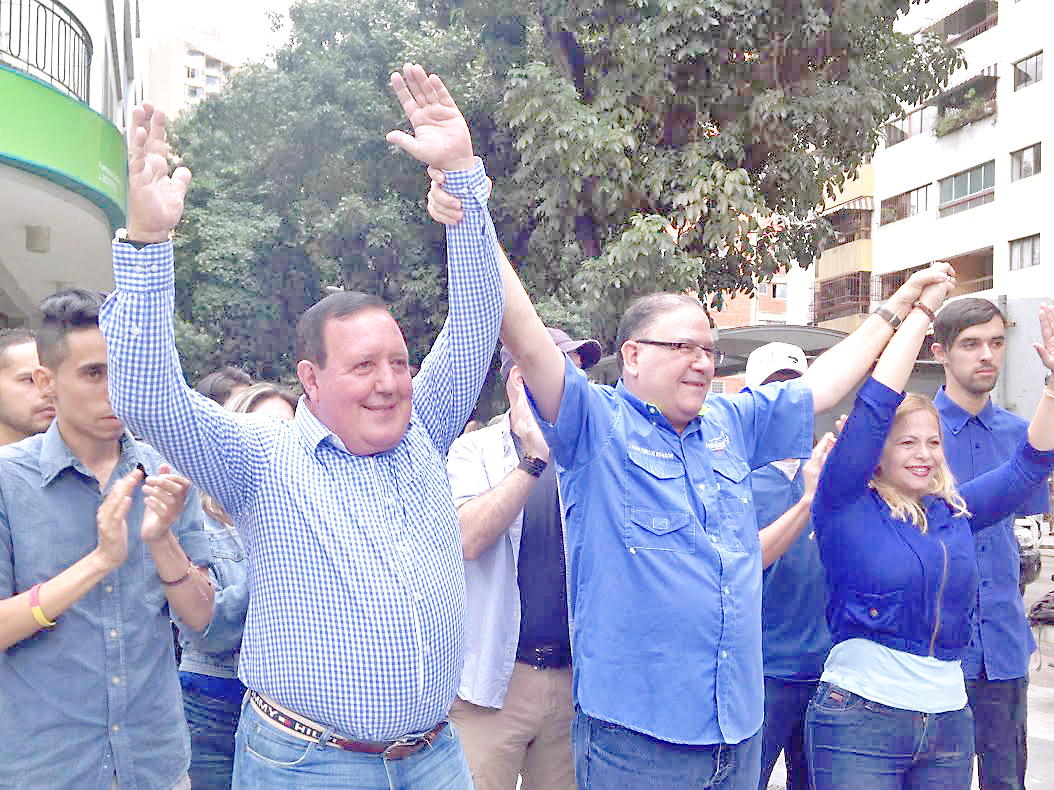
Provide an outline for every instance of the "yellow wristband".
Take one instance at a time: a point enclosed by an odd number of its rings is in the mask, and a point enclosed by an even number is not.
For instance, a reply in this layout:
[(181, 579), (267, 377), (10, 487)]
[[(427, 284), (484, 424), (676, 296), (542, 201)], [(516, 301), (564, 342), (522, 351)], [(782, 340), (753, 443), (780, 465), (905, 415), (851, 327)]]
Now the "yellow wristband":
[(44, 613), (40, 605), (39, 598), (39, 591), (41, 584), (39, 583), (30, 588), (30, 603), (31, 611), (35, 620), (41, 628), (52, 628), (56, 625), (55, 621), (49, 619)]

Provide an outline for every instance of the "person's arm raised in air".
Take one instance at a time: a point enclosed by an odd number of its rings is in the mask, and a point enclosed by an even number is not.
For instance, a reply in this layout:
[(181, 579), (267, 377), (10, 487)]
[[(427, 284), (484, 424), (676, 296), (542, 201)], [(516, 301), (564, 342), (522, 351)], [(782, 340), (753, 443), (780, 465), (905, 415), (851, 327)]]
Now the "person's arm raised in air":
[(818, 479), (835, 441), (833, 433), (825, 433), (814, 447), (810, 457), (804, 464), (801, 471), (804, 484), (803, 495), (799, 500), (773, 522), (759, 531), (759, 538), (762, 554), (762, 568), (767, 568), (782, 556), (795, 542), (803, 529), (809, 522)]
[(391, 85), (413, 129), (413, 135), (393, 130), (386, 138), (420, 161), (446, 173), (447, 182), (465, 207), (465, 221), (447, 229), (448, 313), (446, 321), (413, 383), (413, 405), (436, 446), (445, 453), (464, 425), (476, 403), (492, 359), (503, 308), (501, 277), (495, 252), (495, 234), (488, 208), (489, 184), (481, 161), (474, 157), (471, 136), (463, 116), (441, 79), (417, 64), (405, 64), (403, 71), (391, 74)]
[(128, 239), (130, 243), (115, 241), (112, 248), (116, 288), (102, 307), (99, 324), (107, 340), (109, 392), (114, 412), (135, 432), (159, 450), (164, 457), (220, 502), (231, 515), (239, 512), (265, 462), (255, 429), (187, 386), (180, 367), (173, 331), (174, 295), (173, 246), (169, 239), (182, 214), (185, 194), (191, 179), (190, 171), (180, 166), (169, 176), (165, 113), (145, 102), (133, 110), (130, 137)]
[(927, 308), (915, 307), (908, 312), (896, 332), (883, 349), (871, 377), (857, 395), (857, 401), (838, 438), (818, 483), (814, 509), (818, 512), (836, 510), (850, 502), (866, 489), (881, 455), (896, 407), (903, 398), (903, 393), (930, 325), (931, 315), (941, 306), (954, 285), (954, 273), (944, 277), (935, 277), (913, 301)]
[(1054, 387), (1051, 383), (1054, 372), (1054, 306), (1042, 305), (1039, 316), (1041, 340), (1033, 343), (1041, 361), (1050, 374), (1028, 427), (1027, 441), (1010, 460), (996, 468), (961, 485), (959, 490), (971, 514), (971, 526), (975, 530), (990, 526), (1016, 510), (1020, 505), (1022, 491), (1044, 480), (1054, 463), (1054, 412)]
[[(519, 278), (501, 247), (495, 242), (495, 249), (499, 262), (504, 293), (505, 309), (501, 324), (501, 340), (517, 363), (538, 413), (547, 422), (556, 422), (563, 394), (565, 363), (564, 355), (556, 346), (535, 309)], [(450, 227), (457, 226), (466, 216), (462, 201), (446, 190), (447, 176), (435, 168), (429, 168), (428, 173), (432, 180), (428, 195), (428, 209), (432, 218)]]
[(912, 307), (920, 299), (924, 289), (929, 285), (949, 283), (954, 287), (954, 270), (946, 262), (937, 262), (926, 269), (916, 272), (877, 310), (873, 313), (851, 334), (816, 359), (800, 379), (811, 388), (815, 413), (821, 414), (835, 407), (866, 375), (872, 364), (894, 334), (894, 325), (918, 312)]

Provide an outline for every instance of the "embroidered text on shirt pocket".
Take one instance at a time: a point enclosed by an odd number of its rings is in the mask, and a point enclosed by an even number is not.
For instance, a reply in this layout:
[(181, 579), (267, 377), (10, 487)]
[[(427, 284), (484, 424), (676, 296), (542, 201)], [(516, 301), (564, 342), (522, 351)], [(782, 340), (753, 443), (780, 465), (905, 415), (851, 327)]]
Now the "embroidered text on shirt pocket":
[(694, 553), (696, 546), (696, 527), (692, 514), (685, 512), (658, 511), (630, 507), (628, 511), (628, 518), (624, 532), (625, 545), (632, 550), (640, 549), (659, 550), (684, 553)]

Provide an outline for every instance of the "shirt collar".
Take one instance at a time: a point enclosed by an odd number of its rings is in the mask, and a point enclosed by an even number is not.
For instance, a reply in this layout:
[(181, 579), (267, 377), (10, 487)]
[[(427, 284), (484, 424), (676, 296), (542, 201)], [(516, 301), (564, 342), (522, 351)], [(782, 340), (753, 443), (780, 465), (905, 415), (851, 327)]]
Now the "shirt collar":
[(990, 431), (994, 429), (996, 417), (996, 409), (990, 397), (986, 403), (985, 407), (976, 415), (969, 413), (947, 396), (944, 386), (941, 386), (934, 398), (934, 403), (941, 417), (951, 430), (953, 434), (959, 434), (971, 418), (975, 417), (981, 425)]
[[(39, 464), (41, 475), (41, 488), (46, 487), (67, 468), (72, 468), (87, 478), (95, 478), (83, 462), (75, 455), (65, 442), (58, 428), (58, 420), (54, 420), (42, 437)], [(126, 468), (131, 469), (142, 463), (135, 441), (131, 434), (126, 429), (120, 440), (121, 456), (114, 471), (114, 478), (124, 475)], [(110, 481), (98, 481), (102, 490)]]
[[(655, 425), (668, 429), (676, 434), (677, 432), (668, 419), (655, 405), (645, 402), (629, 390), (624, 384), (623, 380), (619, 379), (615, 388), (616, 392), (636, 411)], [(695, 417), (680, 434), (683, 437), (698, 429), (700, 422), (700, 417)], [(704, 404), (699, 415), (704, 415), (708, 410), (704, 400)]]
[(309, 452), (315, 452), (320, 444), (327, 439), (339, 449), (348, 452), (341, 439), (321, 422), (309, 407), (305, 396), (301, 395), (295, 413), (294, 422), (301, 434), (302, 441)]

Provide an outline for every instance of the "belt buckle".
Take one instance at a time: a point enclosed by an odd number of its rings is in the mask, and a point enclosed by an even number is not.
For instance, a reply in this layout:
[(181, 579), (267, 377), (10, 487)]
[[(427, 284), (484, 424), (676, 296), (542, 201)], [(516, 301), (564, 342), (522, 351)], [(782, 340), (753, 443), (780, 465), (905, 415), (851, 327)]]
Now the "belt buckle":
[[(392, 753), (400, 749), (409, 749), (424, 742), (424, 736), (410, 736), (406, 735), (390, 743), (381, 753), (382, 759), (402, 759), (397, 757), (392, 757)], [(409, 752), (402, 757), (409, 756)]]

